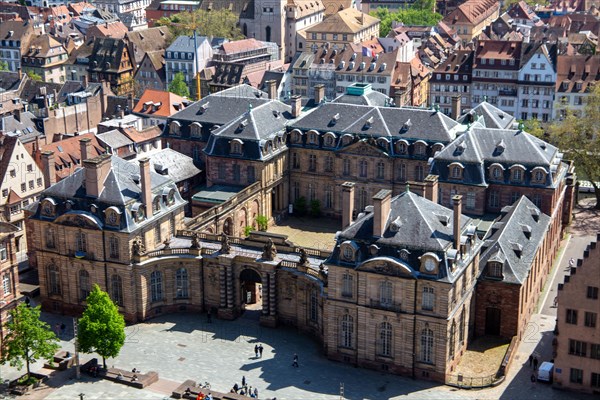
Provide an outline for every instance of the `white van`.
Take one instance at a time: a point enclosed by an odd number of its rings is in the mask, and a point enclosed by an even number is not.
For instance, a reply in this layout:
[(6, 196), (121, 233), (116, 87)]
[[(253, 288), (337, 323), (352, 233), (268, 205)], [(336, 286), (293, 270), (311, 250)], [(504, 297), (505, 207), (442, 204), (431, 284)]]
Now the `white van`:
[(543, 381), (551, 383), (553, 378), (554, 364), (550, 362), (543, 362), (540, 366), (538, 370), (538, 378), (537, 376), (538, 381)]

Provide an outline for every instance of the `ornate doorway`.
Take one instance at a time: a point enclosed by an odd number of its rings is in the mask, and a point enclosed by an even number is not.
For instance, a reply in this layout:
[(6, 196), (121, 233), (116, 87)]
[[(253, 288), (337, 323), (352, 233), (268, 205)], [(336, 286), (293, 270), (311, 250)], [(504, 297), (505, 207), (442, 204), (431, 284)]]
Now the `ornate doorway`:
[(256, 270), (249, 268), (245, 268), (240, 274), (240, 292), (241, 306), (242, 310), (249, 310), (258, 311), (262, 310), (262, 280), (260, 275)]

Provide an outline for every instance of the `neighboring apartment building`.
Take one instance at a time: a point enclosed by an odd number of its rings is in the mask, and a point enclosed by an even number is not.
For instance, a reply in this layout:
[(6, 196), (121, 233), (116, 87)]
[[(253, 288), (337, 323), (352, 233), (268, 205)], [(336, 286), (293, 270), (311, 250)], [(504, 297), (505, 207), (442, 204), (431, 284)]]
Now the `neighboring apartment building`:
[[(554, 93), (557, 78), (556, 67), (556, 60), (558, 49), (557, 44), (537, 43), (526, 43), (524, 47), (521, 62), (521, 67), (518, 74), (518, 95), (516, 111), (514, 115), (521, 120), (537, 119), (543, 122), (548, 122), (553, 119)], [(505, 111), (510, 112), (510, 110), (503, 108), (501, 103), (499, 107)]]
[(189, 102), (188, 100), (175, 94), (169, 92), (151, 89), (146, 89), (134, 107), (132, 113), (143, 118), (143, 127), (162, 125), (163, 126), (166, 124), (168, 117), (184, 109)]
[(472, 79), (472, 104), (477, 104), (482, 101), (486, 101), (512, 115), (516, 115), (518, 96), (518, 81), (522, 52), (522, 41), (480, 41), (475, 51)]
[(181, 71), (184, 75), (186, 83), (190, 90), (190, 97), (197, 100), (198, 96), (196, 81), (196, 75), (205, 68), (208, 62), (212, 59), (213, 51), (210, 41), (207, 37), (195, 36), (179, 36), (165, 51), (165, 58), (167, 87), (177, 73)]
[(582, 115), (584, 111), (587, 98), (591, 93), (600, 75), (600, 55), (565, 55), (557, 56), (557, 74), (555, 90), (554, 118), (559, 119), (565, 116), (568, 111), (572, 112), (578, 115)]
[(134, 77), (134, 96), (141, 96), (144, 92), (146, 90), (152, 89), (161, 91), (167, 89), (166, 77), (165, 54), (164, 50), (159, 50), (155, 51), (151, 51), (146, 53), (137, 67)]
[(346, 8), (328, 17), (321, 22), (305, 30), (306, 38), (306, 50), (310, 50), (329, 43), (329, 45), (332, 49), (336, 48), (341, 49), (344, 45), (357, 44), (374, 37), (379, 37), (379, 33), (380, 21), (376, 18), (352, 8)]
[(95, 0), (93, 5), (99, 9), (108, 11), (117, 15), (121, 21), (126, 25), (129, 30), (138, 30), (147, 28), (146, 13), (145, 9), (150, 5), (151, 1), (149, 0)]
[(15, 241), (15, 234), (19, 231), (14, 225), (4, 222), (0, 222), (0, 280), (2, 284), (0, 291), (0, 346), (2, 346), (2, 342), (7, 333), (6, 323), (10, 321), (10, 311), (16, 307), (21, 297), (19, 286), (18, 260), (16, 256)]
[(15, 239), (15, 252), (25, 252), (27, 248), (25, 225), (24, 221), (25, 217), (24, 208), (36, 201), (44, 187), (44, 175), (17, 136), (0, 135), (0, 151), (2, 155), (0, 165), (0, 209), (3, 221), (16, 226), (19, 230), (14, 233)]
[(33, 25), (27, 21), (21, 21), (9, 20), (0, 22), (0, 61), (5, 61), (8, 65), (8, 71), (16, 72), (23, 67), (21, 63), (23, 55), (29, 51), (29, 44), (33, 37), (34, 33)]
[(51, 83), (56, 82), (64, 82), (66, 78), (65, 64), (69, 57), (67, 52), (61, 43), (49, 34), (44, 34), (31, 40), (29, 50), (23, 55), (22, 62), (22, 67), (24, 72), (31, 72), (40, 76), (42, 81)]
[[(471, 108), (471, 95), (472, 89), (471, 85), (473, 70), (472, 71), (474, 54), (473, 50), (458, 50), (452, 54), (433, 71), (430, 80), (430, 99), (433, 105), (437, 106), (447, 115), (451, 115), (453, 119), (457, 119), (460, 115), (460, 110), (467, 111)], [(453, 98), (460, 97), (460, 108), (456, 110), (459, 115), (452, 115), (453, 105)]]
[(484, 29), (499, 17), (500, 7), (500, 3), (495, 0), (468, 0), (460, 5), (443, 19), (444, 23), (455, 30), (460, 38), (465, 42), (469, 42), (478, 37), (482, 33)]
[(557, 341), (554, 358), (554, 384), (557, 388), (590, 393), (598, 395), (600, 391), (600, 322), (598, 318), (600, 311), (599, 293), (600, 289), (600, 233), (586, 248), (581, 259), (577, 260), (577, 266), (570, 267), (570, 274), (564, 277), (564, 283), (558, 285), (558, 300), (556, 334), (555, 339)]
[(249, 4), (247, 8), (240, 16), (240, 28), (246, 37), (268, 42), (274, 42), (280, 44), (280, 51), (278, 59), (283, 59), (288, 63), (297, 51), (302, 51), (304, 44), (303, 33), (305, 29), (323, 21), (325, 8), (321, 0), (291, 0), (287, 1), (279, 0), (275, 2), (267, 0), (256, 0)]
[(100, 82), (105, 81), (109, 82), (112, 91), (117, 95), (126, 95), (133, 92), (133, 77), (134, 67), (126, 44), (123, 39), (105, 38), (96, 38), (94, 44), (92, 51), (89, 57), (88, 69), (91, 82)]

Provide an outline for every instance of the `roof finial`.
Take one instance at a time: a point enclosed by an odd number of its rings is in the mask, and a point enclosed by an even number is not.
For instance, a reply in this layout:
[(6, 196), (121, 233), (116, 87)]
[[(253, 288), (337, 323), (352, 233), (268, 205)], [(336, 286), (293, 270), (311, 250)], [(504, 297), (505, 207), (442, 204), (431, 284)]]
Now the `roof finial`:
[(251, 112), (253, 107), (252, 104), (249, 104), (248, 107), (248, 113), (250, 113)]
[(410, 186), (407, 182), (405, 190), (407, 194), (408, 193), (410, 192)]

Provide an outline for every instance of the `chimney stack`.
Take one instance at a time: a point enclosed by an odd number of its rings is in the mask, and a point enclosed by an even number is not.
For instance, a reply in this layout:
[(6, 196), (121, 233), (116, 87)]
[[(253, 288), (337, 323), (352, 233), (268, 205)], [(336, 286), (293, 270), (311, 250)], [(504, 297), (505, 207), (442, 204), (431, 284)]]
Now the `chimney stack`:
[(269, 99), (274, 100), (278, 99), (277, 98), (277, 92), (276, 81), (274, 80), (269, 80), (265, 82), (267, 86), (268, 95)]
[(451, 118), (456, 121), (461, 115), (461, 95), (457, 95), (452, 97), (452, 111)]
[(354, 204), (354, 197), (355, 183), (351, 182), (346, 182), (342, 184), (342, 229), (344, 229), (350, 225), (352, 221)]
[(117, 118), (122, 119), (124, 118), (124, 111), (120, 105), (117, 105), (116, 109), (117, 117)]
[(80, 149), (81, 163), (83, 166), (83, 162), (89, 158), (91, 158), (92, 143), (90, 138), (83, 138), (79, 140), (80, 144)]
[(83, 89), (87, 88), (88, 84), (88, 78), (87, 73), (84, 73), (81, 78), (82, 80), (82, 86), (85, 88)]
[(45, 184), (45, 188), (48, 188), (56, 183), (56, 172), (55, 165), (54, 152), (50, 151), (42, 152), (42, 160), (44, 180)]
[(394, 103), (395, 107), (401, 107), (402, 105), (402, 94), (398, 89), (394, 94)]
[(425, 185), (425, 193), (424, 197), (429, 200), (435, 203), (438, 203), (438, 175), (429, 175), (424, 179)]
[(296, 118), (300, 116), (302, 107), (301, 100), (301, 96), (299, 95), (295, 95), (291, 97), (291, 105), (292, 111), (291, 109), (292, 115), (295, 119)]
[(82, 161), (85, 169), (85, 185), (86, 195), (92, 197), (99, 197), (104, 187), (104, 182), (111, 169), (111, 156), (107, 154), (104, 154), (97, 157)]
[(318, 84), (314, 86), (314, 100), (316, 104), (320, 104), (324, 99), (324, 95), (325, 89), (324, 84)]
[(387, 219), (388, 219), (391, 208), (391, 197), (392, 191), (387, 189), (381, 189), (373, 198), (374, 205), (373, 228), (373, 236), (378, 237), (382, 237), (385, 231)]
[(454, 217), (453, 222), (453, 228), (454, 248), (459, 251), (460, 247), (461, 225), (462, 201), (462, 195), (455, 195), (452, 197)]
[(152, 192), (150, 170), (150, 159), (146, 157), (139, 160), (140, 171), (141, 181), (141, 200), (145, 207), (146, 215), (151, 216), (152, 214)]

